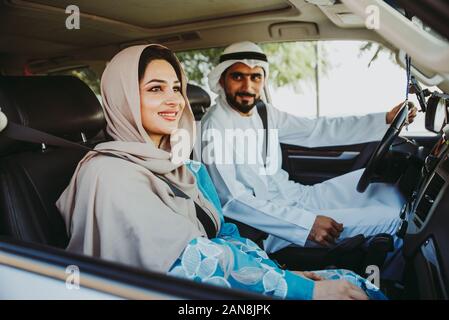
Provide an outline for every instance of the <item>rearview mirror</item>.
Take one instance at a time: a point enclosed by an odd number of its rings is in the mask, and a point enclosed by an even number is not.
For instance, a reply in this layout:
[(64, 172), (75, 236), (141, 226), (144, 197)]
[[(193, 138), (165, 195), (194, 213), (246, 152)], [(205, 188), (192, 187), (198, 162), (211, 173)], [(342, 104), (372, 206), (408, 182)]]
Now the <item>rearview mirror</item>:
[(430, 131), (436, 133), (440, 132), (443, 127), (447, 122), (448, 118), (448, 109), (449, 105), (448, 100), (438, 95), (432, 94), (432, 96), (428, 99), (427, 104), (427, 109), (425, 115), (425, 128)]

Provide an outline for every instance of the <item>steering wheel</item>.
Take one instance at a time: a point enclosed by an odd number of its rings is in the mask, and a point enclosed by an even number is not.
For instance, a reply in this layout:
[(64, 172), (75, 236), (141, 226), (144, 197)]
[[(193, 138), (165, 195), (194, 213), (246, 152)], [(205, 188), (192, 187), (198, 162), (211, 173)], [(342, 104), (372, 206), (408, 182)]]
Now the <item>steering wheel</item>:
[(381, 141), (377, 146), (368, 163), (358, 183), (357, 188), (357, 192), (363, 193), (367, 188), (369, 184), (373, 181), (376, 176), (376, 170), (394, 141), (397, 137), (401, 131), (406, 122), (408, 115), (408, 103), (409, 102), (405, 101), (399, 111), (396, 115), (387, 131)]

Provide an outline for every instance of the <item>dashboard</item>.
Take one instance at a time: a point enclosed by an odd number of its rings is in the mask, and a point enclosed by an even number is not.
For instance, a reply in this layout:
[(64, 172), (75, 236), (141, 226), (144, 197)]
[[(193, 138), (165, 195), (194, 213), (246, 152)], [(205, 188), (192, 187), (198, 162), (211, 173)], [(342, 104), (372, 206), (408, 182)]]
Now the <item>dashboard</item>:
[(398, 234), (403, 237), (404, 241), (403, 251), (407, 266), (405, 278), (405, 284), (411, 294), (409, 298), (422, 299), (448, 299), (449, 279), (449, 189), (449, 142), (443, 134), (426, 159), (422, 171), (422, 177), (421, 181), (409, 202), (405, 204), (401, 212), (402, 224)]

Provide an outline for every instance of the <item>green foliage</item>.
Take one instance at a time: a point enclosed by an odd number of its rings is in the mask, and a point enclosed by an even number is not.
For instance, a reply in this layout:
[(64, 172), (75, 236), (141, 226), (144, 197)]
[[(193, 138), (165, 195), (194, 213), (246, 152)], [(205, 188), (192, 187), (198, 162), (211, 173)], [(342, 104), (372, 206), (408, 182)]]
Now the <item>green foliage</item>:
[[(301, 87), (301, 81), (313, 79), (315, 75), (316, 55), (315, 50), (316, 42), (288, 42), (283, 43), (275, 43), (261, 44), (262, 50), (267, 54), (270, 66), (270, 84), (275, 87), (290, 86), (296, 91), (300, 91)], [(207, 86), (207, 75), (219, 61), (219, 57), (224, 49), (220, 48), (198, 50), (176, 53), (184, 67), (187, 75), (190, 82), (203, 86)], [(327, 70), (327, 65), (322, 55), (326, 56), (326, 52), (321, 49), (320, 66), (320, 73), (325, 74)]]
[(207, 76), (214, 66), (219, 63), (219, 58), (223, 50), (222, 48), (213, 48), (211, 49), (195, 50), (183, 52), (176, 53), (177, 57), (181, 62), (183, 66), (187, 76), (189, 82), (202, 86), (207, 86)]
[(394, 53), (390, 50), (378, 43), (372, 42), (367, 42), (363, 44), (360, 47), (359, 57), (360, 57), (365, 54), (371, 54), (371, 58), (368, 64), (369, 68), (378, 58), (380, 54), (384, 53), (389, 55), (390, 60), (394, 62)]
[[(300, 91), (301, 87), (300, 86), (302, 80), (309, 80), (314, 78), (315, 74), (315, 67), (317, 62), (315, 48), (316, 42), (291, 42), (287, 43), (276, 43), (262, 44), (261, 46), (268, 57), (270, 65), (270, 78), (271, 84), (275, 87), (291, 86), (296, 91)], [(325, 64), (321, 63), (321, 72), (326, 71)], [(323, 61), (322, 56), (319, 61)]]

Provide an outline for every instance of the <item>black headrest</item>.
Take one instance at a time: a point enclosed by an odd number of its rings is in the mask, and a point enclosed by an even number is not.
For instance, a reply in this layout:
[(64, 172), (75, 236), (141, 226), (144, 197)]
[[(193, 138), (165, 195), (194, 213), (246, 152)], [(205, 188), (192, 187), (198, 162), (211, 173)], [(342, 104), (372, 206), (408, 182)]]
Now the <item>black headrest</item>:
[(198, 86), (191, 84), (187, 84), (187, 95), (194, 115), (196, 120), (200, 121), (202, 117), (211, 104), (211, 100), (209, 94), (205, 90)]
[[(0, 80), (0, 108), (10, 121), (74, 141), (82, 141), (81, 132), (88, 139), (95, 136), (107, 125), (100, 102), (90, 88), (78, 78), (70, 76), (34, 76), (28, 77), (2, 76)], [(0, 136), (0, 150), (2, 154), (9, 150), (19, 150), (28, 145), (4, 137)]]
[[(76, 142), (81, 141), (81, 132), (85, 135), (87, 139), (94, 137), (107, 125), (101, 105), (92, 90), (82, 81), (75, 77), (69, 76), (32, 76), (28, 77), (12, 76), (1, 76), (0, 81), (0, 107), (2, 112), (6, 114), (8, 120), (20, 124)], [(212, 103), (209, 94), (199, 86), (188, 84), (187, 93), (195, 118), (198, 122)], [(29, 148), (30, 144), (23, 143), (6, 138), (0, 134), (0, 154), (21, 150)]]

